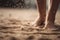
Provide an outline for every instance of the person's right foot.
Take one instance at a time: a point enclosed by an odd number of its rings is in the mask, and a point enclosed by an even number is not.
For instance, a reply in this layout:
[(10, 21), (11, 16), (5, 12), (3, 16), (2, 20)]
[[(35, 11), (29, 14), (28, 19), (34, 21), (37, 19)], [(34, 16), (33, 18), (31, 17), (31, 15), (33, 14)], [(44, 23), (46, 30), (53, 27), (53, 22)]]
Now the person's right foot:
[(40, 20), (39, 17), (36, 21), (35, 20), (33, 24), (32, 22), (32, 26), (43, 28), (45, 24), (43, 20)]

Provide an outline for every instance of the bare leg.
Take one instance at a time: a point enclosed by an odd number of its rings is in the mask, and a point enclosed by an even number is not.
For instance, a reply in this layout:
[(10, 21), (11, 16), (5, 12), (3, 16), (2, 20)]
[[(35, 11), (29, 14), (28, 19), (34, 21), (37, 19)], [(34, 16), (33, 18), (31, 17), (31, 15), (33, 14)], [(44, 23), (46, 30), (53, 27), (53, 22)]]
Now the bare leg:
[(50, 28), (51, 29), (55, 29), (56, 28), (54, 24), (56, 13), (58, 8), (59, 2), (60, 0), (51, 0), (51, 6), (49, 10), (48, 14), (46, 18), (46, 23), (44, 28), (42, 29)]
[(39, 13), (39, 15), (37, 19), (36, 20), (34, 25), (37, 26), (41, 26), (45, 24), (44, 21), (45, 23), (46, 11), (46, 0), (37, 0), (37, 5)]

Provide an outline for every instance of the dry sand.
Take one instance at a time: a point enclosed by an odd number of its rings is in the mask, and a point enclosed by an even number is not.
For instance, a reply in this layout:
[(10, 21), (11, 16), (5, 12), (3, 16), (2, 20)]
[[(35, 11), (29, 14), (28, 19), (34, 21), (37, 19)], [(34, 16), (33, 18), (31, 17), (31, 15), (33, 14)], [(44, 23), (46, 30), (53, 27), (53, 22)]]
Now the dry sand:
[[(1, 15), (1, 19), (0, 19), (0, 40), (60, 40), (60, 30), (57, 31), (48, 31), (48, 30), (45, 30), (43, 31), (43, 30), (41, 30), (38, 27), (34, 27), (29, 24), (34, 21), (38, 14), (37, 15), (38, 11), (36, 11), (36, 9), (26, 9), (26, 10), (24, 9), (24, 10), (19, 10), (19, 9), (0, 9), (0, 14), (2, 14), (3, 13), (3, 15)], [(58, 11), (57, 16), (56, 16), (56, 24), (60, 24), (60, 18), (59, 19), (60, 15), (59, 15), (60, 12)], [(11, 15), (10, 16), (8, 16), (11, 13)], [(59, 25), (57, 25), (60, 28), (60, 26)], [(6, 13), (8, 13), (6, 14)], [(5, 14), (4, 13), (5, 13)], [(13, 13), (13, 14), (12, 14)], [(19, 13), (20, 13), (20, 14)], [(8, 15), (7, 14), (8, 14)], [(4, 15), (5, 15), (5, 16)], [(7, 16), (6, 16), (7, 15)], [(11, 15), (12, 15), (12, 16)], [(28, 15), (28, 16), (27, 16)]]

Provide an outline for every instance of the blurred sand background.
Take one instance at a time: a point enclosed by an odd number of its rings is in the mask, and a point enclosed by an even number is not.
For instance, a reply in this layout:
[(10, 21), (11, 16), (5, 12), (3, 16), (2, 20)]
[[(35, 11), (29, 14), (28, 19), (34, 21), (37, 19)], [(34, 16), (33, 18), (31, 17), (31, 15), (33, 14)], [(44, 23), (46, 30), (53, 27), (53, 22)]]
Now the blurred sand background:
[[(16, 8), (0, 8), (0, 40), (60, 40), (60, 30), (56, 31), (48, 31), (50, 30), (41, 31), (39, 28), (31, 26), (30, 23), (34, 22), (34, 21), (37, 17), (39, 12), (38, 11), (35, 7), (34, 9), (31, 5), (31, 8), (22, 8), (24, 9)], [(56, 16), (56, 22), (55, 20), (56, 25), (60, 28), (60, 10), (58, 10)], [(35, 3), (33, 2), (32, 2), (33, 4)], [(28, 3), (29, 3), (29, 2), (28, 1)]]

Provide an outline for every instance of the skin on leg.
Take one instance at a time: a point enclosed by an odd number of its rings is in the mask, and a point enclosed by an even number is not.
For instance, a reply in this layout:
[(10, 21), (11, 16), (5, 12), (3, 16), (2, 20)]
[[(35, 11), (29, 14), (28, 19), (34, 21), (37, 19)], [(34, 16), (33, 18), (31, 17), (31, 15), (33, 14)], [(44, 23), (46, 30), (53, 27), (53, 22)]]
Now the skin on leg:
[(46, 0), (37, 0), (37, 6), (39, 13), (39, 15), (34, 24), (36, 26), (40, 26), (45, 24), (44, 21), (45, 23), (46, 13)]
[(53, 30), (56, 28), (54, 24), (56, 14), (59, 4), (59, 2), (60, 0), (51, 0), (51, 7), (50, 8), (47, 16), (46, 19), (45, 27), (42, 29), (46, 29), (49, 28)]

